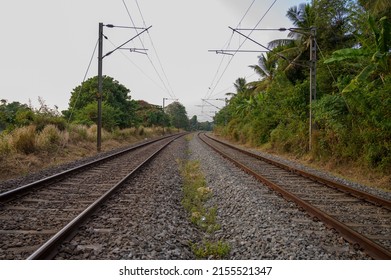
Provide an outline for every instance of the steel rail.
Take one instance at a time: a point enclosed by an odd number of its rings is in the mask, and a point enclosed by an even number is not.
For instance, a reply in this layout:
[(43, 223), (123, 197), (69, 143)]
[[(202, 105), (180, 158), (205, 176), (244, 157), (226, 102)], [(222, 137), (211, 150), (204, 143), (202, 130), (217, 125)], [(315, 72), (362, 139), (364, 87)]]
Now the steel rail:
[(126, 149), (110, 155), (101, 158), (69, 169), (55, 174), (25, 185), (0, 193), (0, 202), (4, 202), (13, 198), (18, 195), (23, 194), (45, 183), (49, 183), (54, 181), (59, 180), (74, 173), (90, 167), (96, 164), (101, 163), (112, 158), (119, 156), (128, 152), (156, 142), (172, 136), (173, 135), (169, 135), (141, 143)]
[[(225, 158), (232, 162), (247, 173), (253, 176), (258, 180), (279, 193), (286, 199), (295, 202), (298, 206), (303, 208), (311, 215), (317, 218), (340, 233), (348, 241), (354, 244), (357, 244), (371, 256), (375, 259), (391, 259), (391, 252), (388, 250), (382, 247), (368, 238), (360, 234), (332, 217), (326, 213), (315, 207), (288, 191), (267, 179), (246, 166), (206, 141), (201, 137), (199, 137), (202, 141)], [(210, 141), (215, 141), (215, 140), (209, 137)]]
[(57, 252), (57, 248), (61, 245), (63, 241), (70, 237), (85, 220), (90, 216), (106, 201), (132, 176), (159, 154), (166, 147), (175, 140), (184, 135), (182, 132), (180, 135), (170, 136), (174, 138), (172, 139), (161, 147), (133, 170), (129, 173), (121, 180), (93, 203), (75, 218), (71, 221), (27, 258), (29, 260), (37, 260), (50, 259), (54, 257)]
[(312, 180), (326, 185), (330, 187), (338, 189), (350, 194), (358, 198), (363, 199), (376, 205), (380, 205), (386, 208), (391, 210), (391, 201), (382, 198), (368, 193), (366, 193), (350, 187), (329, 179), (327, 179), (300, 169), (293, 167), (287, 165), (264, 157), (260, 155), (256, 154), (250, 152), (229, 144), (218, 139), (209, 136), (205, 134), (204, 135), (208, 138), (219, 143), (236, 150), (245, 154), (263, 161), (278, 167)]

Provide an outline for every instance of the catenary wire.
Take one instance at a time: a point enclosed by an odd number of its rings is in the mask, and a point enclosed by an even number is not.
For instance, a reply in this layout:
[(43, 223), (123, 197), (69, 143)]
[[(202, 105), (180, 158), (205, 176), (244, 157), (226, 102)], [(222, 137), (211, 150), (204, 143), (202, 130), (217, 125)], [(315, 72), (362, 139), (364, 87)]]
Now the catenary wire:
[(94, 56), (95, 55), (99, 40), (97, 40), (92, 54), (87, 68), (83, 78), (83, 80), (81, 84), (80, 88), (77, 94), (76, 99), (71, 110), (68, 120), (68, 123), (70, 123), (71, 118), (74, 112), (75, 108), (80, 96), (82, 88), (87, 76), (93, 60)]
[[(177, 99), (171, 86), (170, 81), (167, 76), (162, 63), (158, 54), (157, 50), (150, 34), (148, 30), (147, 33), (147, 34), (150, 40), (152, 48), (158, 61), (158, 63), (163, 74), (167, 82), (168, 87), (172, 94), (171, 96), (173, 99)], [(137, 7), (144, 25), (145, 27), (146, 25), (145, 20), (139, 4), (137, 0), (135, 0)]]
[[(147, 78), (153, 83), (160, 89), (163, 91), (167, 90), (162, 87), (152, 78), (139, 66), (133, 61), (129, 58), (129, 56), (125, 54), (122, 50), (119, 50), (120, 53), (135, 67)], [(116, 47), (116, 43), (115, 45), (109, 38), (108, 40), (112, 46)]]
[[(213, 92), (211, 94), (210, 92), (215, 81), (219, 73), (224, 60), (226, 56), (222, 56), (222, 57), (216, 72), (209, 87), (208, 86), (208, 90), (205, 96), (205, 99), (208, 99)], [(247, 9), (245, 13), (242, 17), (237, 26), (237, 27), (241, 25), (242, 22), (249, 12), (255, 2), (255, 0), (253, 0), (249, 7)], [(234, 35), (234, 32), (232, 32), (230, 37), (226, 44), (225, 43), (222, 49), (224, 49), (225, 47), (229, 48), (229, 47)]]
[[(225, 73), (230, 65), (234, 57), (234, 56), (241, 48), (247, 40), (247, 38), (245, 38), (245, 39), (240, 45), (234, 54), (230, 59), (228, 63), (224, 69), (217, 82), (209, 95), (212, 95), (215, 90), (220, 82)], [(278, 0), (274, 0), (273, 2), (261, 18), (257, 23), (253, 29), (251, 30), (247, 36), (248, 38), (258, 26), (265, 17), (269, 12), (275, 4), (277, 1)]]
[[(156, 56), (160, 65), (160, 67), (165, 78), (167, 82), (167, 85), (166, 83), (163, 79), (157, 68), (148, 54), (147, 53), (147, 57), (152, 66), (160, 81), (163, 85), (170, 97), (174, 99), (177, 99), (171, 87), (160, 60), (157, 54), (156, 49), (154, 45), (150, 35), (148, 31), (147, 32), (147, 33), (151, 41), (152, 48), (154, 49), (155, 53)], [(126, 4), (125, 0), (121, 0), (125, 8), (133, 26), (135, 26), (135, 24), (128, 8)], [(145, 50), (144, 42), (139, 37), (142, 46)], [(144, 18), (141, 13), (141, 15), (141, 16), (145, 24)], [(138, 32), (136, 29), (136, 33), (138, 34)], [(139, 7), (140, 14), (141, 10)]]

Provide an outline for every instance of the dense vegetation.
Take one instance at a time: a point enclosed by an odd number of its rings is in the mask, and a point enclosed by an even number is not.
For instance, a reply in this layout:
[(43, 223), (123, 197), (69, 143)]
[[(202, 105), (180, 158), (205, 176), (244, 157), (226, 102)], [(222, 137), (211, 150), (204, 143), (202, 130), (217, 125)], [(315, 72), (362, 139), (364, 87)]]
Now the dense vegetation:
[[(386, 0), (351, 1), (347, 0), (317, 0), (310, 4), (303, 4), (292, 7), (287, 11), (287, 16), (292, 22), (293, 26), (300, 29), (290, 33), (289, 38), (270, 42), (269, 46), (272, 50), (265, 55), (259, 56), (258, 64), (250, 66), (261, 76), (258, 81), (249, 83), (243, 78), (238, 78), (234, 83), (236, 92), (226, 94), (231, 97), (228, 103), (215, 117), (216, 132), (235, 140), (257, 146), (266, 145), (277, 151), (291, 153), (297, 155), (311, 155), (313, 159), (324, 161), (332, 161), (336, 164), (357, 163), (390, 175), (391, 167), (391, 2)], [(312, 106), (315, 128), (312, 133), (312, 147), (309, 152), (309, 70), (307, 66), (309, 59), (309, 31), (310, 27), (316, 27), (317, 56), (317, 97)]]
[[(111, 132), (120, 129), (144, 127), (169, 127), (187, 130), (195, 130), (200, 129), (211, 130), (211, 123), (207, 122), (203, 123), (198, 122), (197, 117), (193, 116), (189, 121), (185, 107), (180, 102), (174, 102), (168, 105), (163, 112), (162, 106), (150, 104), (142, 100), (133, 100), (129, 94), (130, 90), (110, 76), (103, 76), (103, 82), (102, 105), (102, 125), (104, 129)], [(43, 99), (39, 97), (40, 107), (36, 109), (29, 105), (17, 102), (7, 103), (7, 100), (2, 99), (0, 106), (0, 132), (8, 133), (17, 128), (31, 125), (35, 125), (38, 132), (42, 130), (45, 126), (51, 124), (62, 130), (66, 129), (67, 125), (72, 124), (84, 125), (89, 127), (97, 123), (97, 92), (98, 82), (97, 75), (87, 80), (73, 89), (69, 102), (69, 109), (59, 112), (57, 108), (53, 109), (48, 107)]]
[[(17, 102), (8, 103), (7, 100), (2, 99), (0, 105), (0, 180), (34, 171), (47, 166), (93, 154), (95, 150), (97, 130), (96, 124), (97, 120), (97, 77), (92, 77), (78, 86), (72, 91), (68, 109), (62, 112), (47, 106), (42, 98), (38, 99), (40, 104), (39, 108)], [(171, 103), (163, 111), (161, 106), (153, 105), (141, 100), (135, 101), (129, 96), (130, 90), (112, 78), (105, 76), (103, 82), (102, 109), (102, 132), (103, 150), (143, 139), (177, 131), (177, 129), (190, 130), (205, 128), (211, 129), (210, 123), (198, 123), (196, 116), (189, 120), (184, 106), (178, 102)]]

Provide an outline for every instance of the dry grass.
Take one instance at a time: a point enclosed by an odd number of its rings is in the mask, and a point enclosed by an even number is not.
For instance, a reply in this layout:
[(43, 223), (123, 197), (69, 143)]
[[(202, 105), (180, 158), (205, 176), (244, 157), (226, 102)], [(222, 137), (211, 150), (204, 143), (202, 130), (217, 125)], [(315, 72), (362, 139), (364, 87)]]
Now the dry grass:
[[(29, 174), (38, 171), (42, 169), (69, 162), (85, 157), (96, 155), (96, 126), (89, 127), (78, 125), (72, 125), (65, 131), (60, 131), (54, 126), (48, 124), (41, 132), (37, 132), (34, 126), (23, 127), (16, 129), (11, 134), (0, 134), (0, 181), (2, 181)], [(144, 128), (141, 136), (139, 130), (133, 128), (109, 133), (102, 129), (102, 152), (107, 151), (152, 137), (159, 136), (162, 130), (158, 129)]]
[(14, 130), (11, 134), (10, 140), (11, 142), (11, 149), (18, 153), (26, 154), (30, 154), (36, 151), (36, 147), (35, 143), (36, 139), (36, 132), (35, 134), (36, 129), (35, 126), (27, 126)]

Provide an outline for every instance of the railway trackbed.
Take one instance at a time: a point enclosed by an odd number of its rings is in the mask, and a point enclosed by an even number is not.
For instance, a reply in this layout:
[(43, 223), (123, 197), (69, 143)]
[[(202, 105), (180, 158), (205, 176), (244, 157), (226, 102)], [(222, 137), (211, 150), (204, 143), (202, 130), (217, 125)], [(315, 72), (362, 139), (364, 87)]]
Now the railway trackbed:
[(334, 229), (355, 246), (361, 248), (374, 259), (391, 259), (391, 201), (352, 188), (316, 175), (272, 161), (261, 156), (238, 148), (203, 134), (199, 134), (200, 139), (219, 153), (272, 189), (276, 191), (286, 199), (294, 202), (302, 209), (306, 211), (315, 219), (321, 220), (329, 227)]
[(184, 134), (178, 134), (172, 136), (164, 137), (138, 145), (118, 153), (60, 173), (35, 182), (8, 190), (0, 194), (0, 259), (48, 259), (54, 256), (62, 242), (71, 238), (75, 233), (80, 225), (93, 213), (134, 174), (172, 142)]

